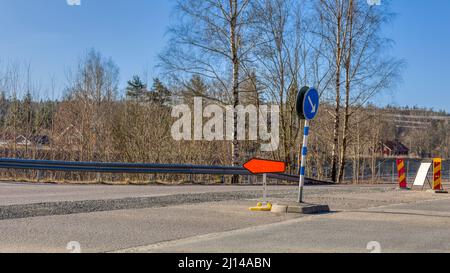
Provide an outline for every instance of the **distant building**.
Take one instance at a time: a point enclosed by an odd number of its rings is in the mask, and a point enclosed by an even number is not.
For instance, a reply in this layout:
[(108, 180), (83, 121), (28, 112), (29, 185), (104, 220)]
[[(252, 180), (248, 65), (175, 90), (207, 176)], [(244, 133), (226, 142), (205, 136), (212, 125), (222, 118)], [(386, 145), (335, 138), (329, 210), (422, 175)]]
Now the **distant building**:
[(385, 141), (381, 143), (381, 151), (384, 156), (409, 156), (410, 150), (408, 147), (399, 141), (397, 140), (393, 140), (395, 141)]
[(46, 135), (36, 135), (32, 137), (32, 141), (33, 143), (38, 145), (42, 145), (47, 146), (45, 145), (50, 145), (50, 137)]
[(20, 135), (16, 137), (15, 142), (17, 145), (26, 146), (30, 146), (32, 143), (29, 139), (22, 135)]
[(46, 135), (37, 135), (29, 137), (27, 137), (21, 134), (16, 137), (14, 137), (14, 135), (10, 133), (8, 134), (6, 133), (1, 136), (0, 137), (0, 146), (7, 146), (14, 145), (14, 144), (18, 146), (30, 146), (34, 145), (41, 146), (46, 146), (50, 144), (50, 137)]

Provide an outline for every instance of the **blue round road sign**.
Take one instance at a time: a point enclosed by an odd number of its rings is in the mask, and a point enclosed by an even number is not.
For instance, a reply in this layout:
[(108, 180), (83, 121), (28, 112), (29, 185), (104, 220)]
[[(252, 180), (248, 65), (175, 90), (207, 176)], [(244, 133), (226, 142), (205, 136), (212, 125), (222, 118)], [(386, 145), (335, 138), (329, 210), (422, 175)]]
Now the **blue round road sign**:
[(319, 94), (317, 90), (315, 88), (303, 87), (299, 92), (297, 98), (297, 107), (296, 107), (298, 115), (303, 119), (310, 120), (314, 119), (317, 115), (319, 108)]

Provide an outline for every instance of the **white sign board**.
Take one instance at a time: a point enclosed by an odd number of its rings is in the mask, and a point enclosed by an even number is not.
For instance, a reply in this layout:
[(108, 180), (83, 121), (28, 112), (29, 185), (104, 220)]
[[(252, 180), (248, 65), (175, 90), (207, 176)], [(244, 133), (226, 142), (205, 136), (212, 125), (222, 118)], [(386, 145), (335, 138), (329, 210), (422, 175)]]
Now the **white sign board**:
[(417, 175), (413, 185), (416, 186), (421, 186), (423, 187), (425, 181), (428, 175), (430, 167), (432, 166), (432, 163), (422, 163), (420, 167)]

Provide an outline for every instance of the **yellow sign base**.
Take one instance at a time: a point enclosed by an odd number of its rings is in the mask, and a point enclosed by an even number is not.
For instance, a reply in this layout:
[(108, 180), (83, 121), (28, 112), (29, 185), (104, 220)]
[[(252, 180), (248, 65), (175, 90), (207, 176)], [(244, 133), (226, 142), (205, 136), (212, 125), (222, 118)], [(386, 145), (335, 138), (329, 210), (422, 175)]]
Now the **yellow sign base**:
[(272, 207), (272, 205), (270, 202), (265, 205), (261, 204), (263, 203), (259, 203), (258, 202), (257, 207), (252, 207), (248, 209), (251, 211), (271, 211)]

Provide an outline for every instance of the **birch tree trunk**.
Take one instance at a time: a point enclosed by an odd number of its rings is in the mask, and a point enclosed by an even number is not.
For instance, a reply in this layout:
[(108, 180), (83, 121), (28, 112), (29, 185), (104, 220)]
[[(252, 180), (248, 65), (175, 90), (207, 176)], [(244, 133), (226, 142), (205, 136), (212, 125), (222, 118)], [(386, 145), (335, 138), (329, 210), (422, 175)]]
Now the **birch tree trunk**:
[[(237, 0), (230, 0), (230, 47), (231, 51), (233, 72), (232, 87), (234, 114), (233, 127), (234, 131), (232, 145), (232, 162), (233, 166), (237, 166), (240, 164), (239, 159), (239, 150), (238, 131), (238, 117), (236, 109), (239, 104), (239, 67), (238, 46), (239, 38), (236, 32), (238, 11), (238, 5)], [(232, 178), (232, 184), (236, 184), (239, 183), (239, 176), (235, 174)]]

